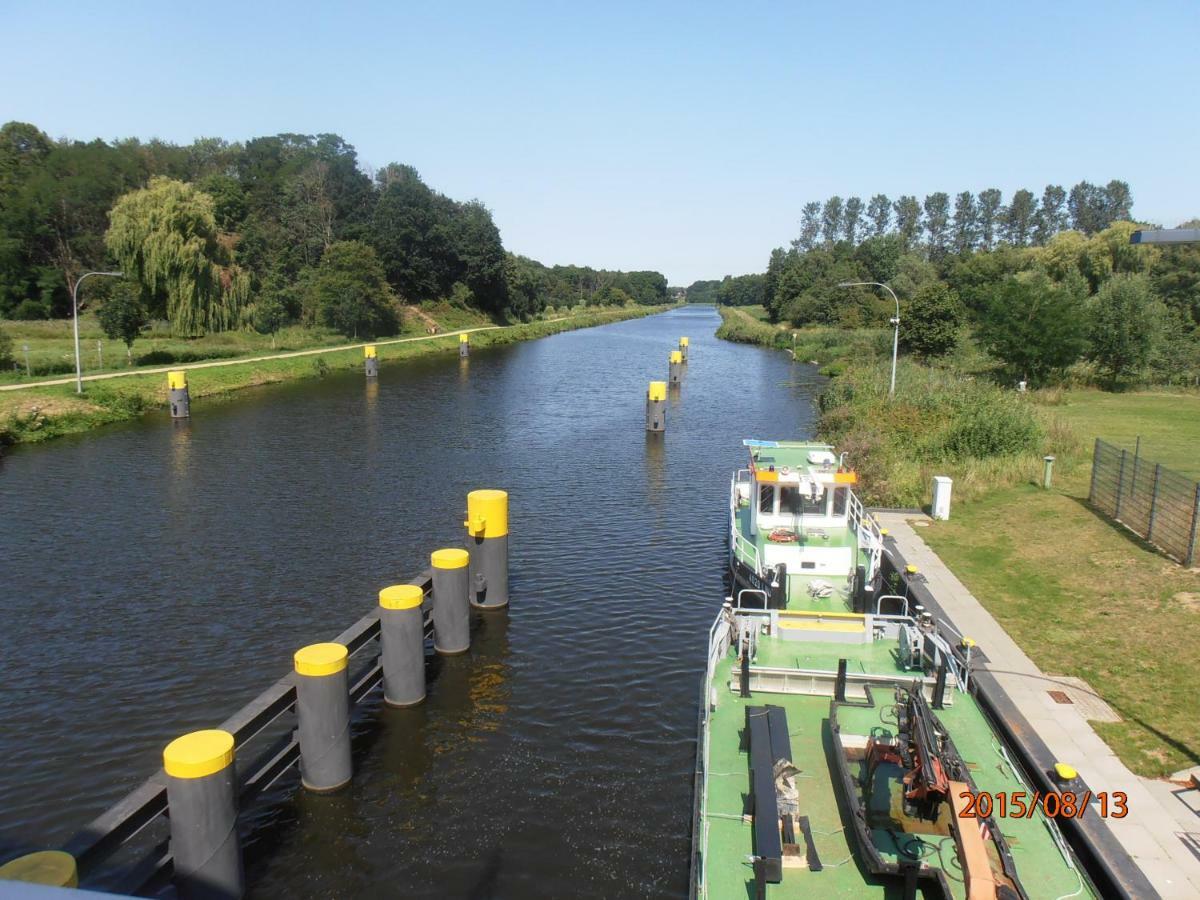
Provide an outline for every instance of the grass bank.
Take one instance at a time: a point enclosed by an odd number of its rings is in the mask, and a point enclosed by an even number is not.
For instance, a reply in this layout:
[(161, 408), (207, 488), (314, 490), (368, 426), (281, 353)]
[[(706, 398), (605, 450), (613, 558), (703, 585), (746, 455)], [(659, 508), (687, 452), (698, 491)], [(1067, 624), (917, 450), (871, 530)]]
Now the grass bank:
[(783, 324), (772, 324), (766, 321), (766, 311), (762, 306), (740, 307), (718, 307), (722, 322), (715, 335), (719, 338), (793, 352), (795, 359), (820, 366), (823, 374), (833, 375), (840, 374), (851, 361), (872, 361), (890, 353), (890, 333), (885, 329), (848, 329), (824, 327), (790, 328)]
[[(84, 432), (104, 424), (128, 420), (166, 406), (166, 379), (160, 372), (86, 383), (84, 395), (76, 395), (73, 385), (59, 385), (0, 393), (0, 445), (40, 442), (63, 435)], [(331, 371), (362, 367), (362, 350), (357, 347), (319, 352), (312, 355), (235, 363), (218, 367), (190, 369), (187, 375), (191, 400), (219, 397), (250, 387), (293, 379), (319, 377)], [(599, 325), (656, 313), (667, 307), (626, 307), (614, 309), (587, 310), (577, 314), (473, 333), (471, 345), (478, 348), (537, 338), (569, 330)], [(376, 345), (381, 365), (410, 358), (454, 351), (458, 344), (457, 335), (402, 343)]]

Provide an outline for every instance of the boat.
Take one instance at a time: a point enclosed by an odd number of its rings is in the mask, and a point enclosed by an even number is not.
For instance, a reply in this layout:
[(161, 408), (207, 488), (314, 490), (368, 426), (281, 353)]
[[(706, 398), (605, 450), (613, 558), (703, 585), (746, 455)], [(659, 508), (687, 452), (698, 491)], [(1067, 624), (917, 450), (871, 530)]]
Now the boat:
[(1099, 896), (1047, 805), (1037, 803), (1033, 786), (971, 689), (969, 639), (948, 633), (909, 598), (897, 573), (888, 572), (882, 531), (854, 492), (858, 476), (828, 444), (749, 440), (749, 465), (733, 474), (730, 487), (730, 576), (733, 589), (711, 625), (699, 721), (690, 895), (715, 900), (758, 898), (886, 897), (1003, 900)]

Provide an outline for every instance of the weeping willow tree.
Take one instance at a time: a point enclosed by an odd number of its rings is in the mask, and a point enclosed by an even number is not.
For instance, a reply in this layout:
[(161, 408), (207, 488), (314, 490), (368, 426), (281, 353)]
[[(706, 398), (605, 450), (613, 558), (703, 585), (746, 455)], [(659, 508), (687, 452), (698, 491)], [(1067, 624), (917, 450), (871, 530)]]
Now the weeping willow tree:
[(165, 177), (154, 177), (147, 187), (123, 195), (112, 208), (105, 243), (128, 277), (134, 277), (142, 288), (146, 307), (152, 316), (167, 318), (176, 334), (195, 335), (237, 327), (249, 290), (249, 275), (233, 264), (232, 242), (217, 229), (213, 199), (193, 186)]

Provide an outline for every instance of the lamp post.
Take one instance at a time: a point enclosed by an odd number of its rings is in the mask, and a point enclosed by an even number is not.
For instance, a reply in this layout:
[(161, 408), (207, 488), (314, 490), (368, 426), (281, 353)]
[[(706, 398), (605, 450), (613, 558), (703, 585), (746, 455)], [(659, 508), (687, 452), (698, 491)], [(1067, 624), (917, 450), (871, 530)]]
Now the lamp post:
[(845, 288), (853, 286), (876, 286), (884, 288), (891, 296), (895, 302), (896, 314), (890, 321), (894, 328), (893, 351), (889, 397), (894, 397), (895, 389), (898, 349), (898, 328), (900, 321), (899, 301), (895, 293), (887, 284), (876, 282), (844, 282), (838, 284), (838, 287)]
[(82, 394), (82, 376), (79, 334), (77, 294), (80, 285), (83, 280), (92, 275), (113, 277), (124, 277), (122, 272), (91, 271), (82, 275), (75, 283), (72, 289), (74, 341), (76, 370), (76, 382), (77, 394)]

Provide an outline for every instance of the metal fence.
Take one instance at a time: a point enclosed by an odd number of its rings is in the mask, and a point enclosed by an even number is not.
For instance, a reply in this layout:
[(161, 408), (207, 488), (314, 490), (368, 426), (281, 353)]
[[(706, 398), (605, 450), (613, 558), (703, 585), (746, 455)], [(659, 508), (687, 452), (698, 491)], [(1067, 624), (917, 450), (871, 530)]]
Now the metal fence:
[(1196, 561), (1198, 526), (1200, 522), (1200, 483), (1140, 456), (1140, 452), (1120, 449), (1097, 438), (1095, 445), (1089, 497), (1091, 505), (1125, 526), (1186, 566), (1191, 567)]

